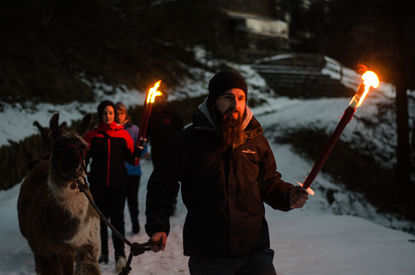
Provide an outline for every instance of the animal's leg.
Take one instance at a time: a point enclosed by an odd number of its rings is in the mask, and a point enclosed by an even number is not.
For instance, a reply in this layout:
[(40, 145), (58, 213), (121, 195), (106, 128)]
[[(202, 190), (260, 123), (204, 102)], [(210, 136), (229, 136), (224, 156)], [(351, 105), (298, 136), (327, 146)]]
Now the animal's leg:
[(62, 273), (65, 275), (73, 275), (74, 271), (74, 264), (75, 260), (74, 253), (69, 253), (66, 255), (62, 255), (58, 256), (62, 267)]
[(46, 275), (63, 275), (60, 261), (56, 255), (55, 256), (47, 257), (39, 257), (41, 256), (36, 257), (37, 259), (37, 265), (36, 270), (39, 274)]
[(84, 245), (77, 251), (76, 258), (76, 265), (75, 274), (78, 275), (85, 275), (89, 274), (94, 275), (99, 275), (101, 274), (98, 262), (98, 251), (91, 245)]

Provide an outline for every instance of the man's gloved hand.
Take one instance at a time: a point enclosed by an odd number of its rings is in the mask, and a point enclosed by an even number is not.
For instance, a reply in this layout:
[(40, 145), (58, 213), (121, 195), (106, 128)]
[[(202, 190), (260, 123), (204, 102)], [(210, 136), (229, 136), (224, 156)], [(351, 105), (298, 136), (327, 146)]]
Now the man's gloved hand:
[(151, 245), (153, 252), (159, 252), (160, 250), (164, 251), (166, 246), (167, 238), (167, 234), (164, 232), (157, 232), (152, 235), (149, 241)]
[(302, 188), (298, 186), (296, 186), (289, 191), (289, 199), (290, 207), (291, 209), (303, 207), (305, 203), (308, 199), (308, 193)]

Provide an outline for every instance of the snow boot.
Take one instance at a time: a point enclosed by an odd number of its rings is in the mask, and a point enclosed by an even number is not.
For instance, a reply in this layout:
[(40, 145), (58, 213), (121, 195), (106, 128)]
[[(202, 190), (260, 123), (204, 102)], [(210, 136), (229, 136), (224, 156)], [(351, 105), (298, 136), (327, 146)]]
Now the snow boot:
[(98, 261), (99, 263), (108, 264), (109, 259), (108, 256), (108, 252), (106, 253), (102, 253)]
[(126, 265), (126, 260), (124, 256), (117, 256), (116, 259), (116, 263), (115, 270), (116, 268), (116, 273), (120, 273)]

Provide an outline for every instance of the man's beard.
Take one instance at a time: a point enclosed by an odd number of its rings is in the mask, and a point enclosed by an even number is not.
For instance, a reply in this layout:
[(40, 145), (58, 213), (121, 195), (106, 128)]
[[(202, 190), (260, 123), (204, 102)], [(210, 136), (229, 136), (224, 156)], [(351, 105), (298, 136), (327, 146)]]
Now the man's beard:
[(242, 137), (243, 139), (242, 131), (243, 133), (242, 124), (245, 115), (245, 113), (242, 114), (238, 112), (238, 116), (235, 120), (232, 115), (234, 112), (234, 110), (229, 110), (225, 112), (225, 114), (220, 113), (220, 111), (214, 105), (213, 110), (213, 118), (219, 127), (221, 131), (221, 135), (223, 140), (225, 144), (229, 146), (234, 145), (238, 145), (242, 143)]

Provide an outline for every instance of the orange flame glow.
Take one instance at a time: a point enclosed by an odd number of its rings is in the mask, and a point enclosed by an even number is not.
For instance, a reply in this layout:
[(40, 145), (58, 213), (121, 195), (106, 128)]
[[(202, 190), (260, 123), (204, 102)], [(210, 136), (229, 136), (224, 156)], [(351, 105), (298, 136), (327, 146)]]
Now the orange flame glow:
[(349, 105), (350, 105), (355, 108), (359, 107), (361, 105), (369, 91), (370, 87), (377, 88), (379, 85), (379, 80), (376, 74), (372, 71), (366, 71), (362, 76), (363, 82), (359, 87), (358, 91), (357, 91)]
[(162, 94), (161, 92), (157, 90), (159, 87), (161, 83), (161, 80), (160, 80), (156, 82), (152, 88), (151, 87), (147, 96), (146, 103), (154, 103), (156, 95), (157, 96), (163, 95)]

